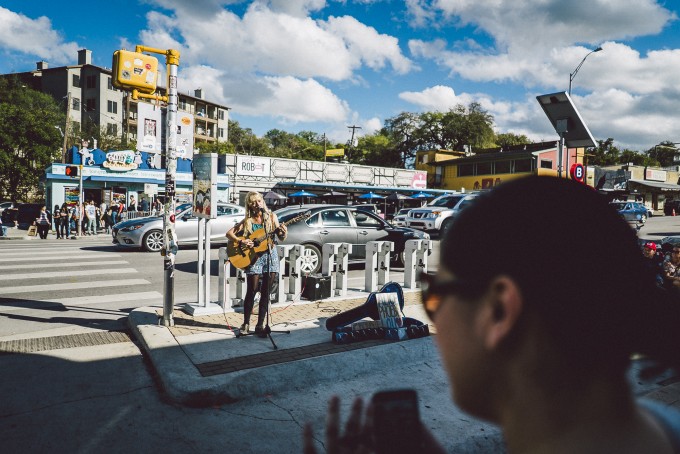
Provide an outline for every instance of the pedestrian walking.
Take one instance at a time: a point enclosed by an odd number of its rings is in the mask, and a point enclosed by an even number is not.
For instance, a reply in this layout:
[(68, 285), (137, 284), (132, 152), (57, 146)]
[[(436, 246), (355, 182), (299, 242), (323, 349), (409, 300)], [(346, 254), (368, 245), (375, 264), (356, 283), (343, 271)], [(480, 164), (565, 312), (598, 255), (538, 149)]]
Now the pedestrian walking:
[(58, 216), (60, 220), (60, 224), (58, 234), (58, 238), (66, 239), (70, 237), (70, 222), (69, 209), (66, 203), (63, 203), (61, 207), (54, 215), (56, 217)]
[(50, 216), (47, 210), (46, 211), (46, 206), (42, 206), (39, 216), (36, 219), (35, 224), (37, 227), (38, 234), (41, 239), (47, 239), (48, 233), (51, 225), (51, 221)]
[(86, 205), (85, 210), (85, 217), (87, 222), (87, 226), (85, 230), (87, 235), (96, 235), (96, 209), (93, 202), (91, 202)]
[(57, 239), (61, 239), (62, 235), (61, 234), (61, 218), (59, 215), (59, 211), (60, 209), (58, 204), (56, 204), (52, 212), (53, 213), (52, 220)]
[(111, 233), (111, 229), (114, 224), (113, 221), (113, 209), (109, 207), (104, 215), (104, 219), (105, 231), (108, 235), (109, 234)]

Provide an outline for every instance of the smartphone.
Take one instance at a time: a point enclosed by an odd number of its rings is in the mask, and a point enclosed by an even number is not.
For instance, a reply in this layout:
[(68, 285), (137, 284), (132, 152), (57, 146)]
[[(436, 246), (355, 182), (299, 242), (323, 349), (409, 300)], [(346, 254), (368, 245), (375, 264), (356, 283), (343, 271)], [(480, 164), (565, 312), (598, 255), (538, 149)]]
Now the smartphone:
[(417, 395), (416, 391), (412, 389), (380, 391), (372, 396), (372, 402), (374, 410), (373, 431), (376, 452), (380, 454), (385, 453), (395, 454), (404, 452), (417, 453), (422, 444), (421, 425), (419, 414)]

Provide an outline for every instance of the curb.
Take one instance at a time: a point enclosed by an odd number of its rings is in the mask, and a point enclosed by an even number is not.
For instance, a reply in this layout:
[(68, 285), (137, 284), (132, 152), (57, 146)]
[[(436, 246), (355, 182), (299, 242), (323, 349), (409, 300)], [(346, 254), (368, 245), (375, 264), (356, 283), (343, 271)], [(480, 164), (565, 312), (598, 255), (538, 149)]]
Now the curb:
[(167, 327), (158, 325), (158, 319), (154, 308), (140, 308), (132, 311), (129, 316), (129, 323), (133, 334), (140, 342), (149, 356), (164, 390), (170, 399), (180, 404), (197, 407), (225, 404), (253, 397), (304, 388), (324, 382), (342, 380), (382, 371), (397, 364), (418, 362), (430, 358), (436, 361), (438, 353), (431, 337), (395, 342), (339, 353), (271, 365), (207, 377), (202, 376)]

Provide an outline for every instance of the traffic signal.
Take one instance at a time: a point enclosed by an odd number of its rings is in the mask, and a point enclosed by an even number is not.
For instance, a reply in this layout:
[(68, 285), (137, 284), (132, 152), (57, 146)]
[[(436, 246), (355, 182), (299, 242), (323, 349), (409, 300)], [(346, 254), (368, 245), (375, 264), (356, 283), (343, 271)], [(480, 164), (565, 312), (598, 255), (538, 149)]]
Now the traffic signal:
[(79, 174), (79, 166), (75, 165), (70, 165), (65, 167), (65, 175), (71, 177), (77, 177)]

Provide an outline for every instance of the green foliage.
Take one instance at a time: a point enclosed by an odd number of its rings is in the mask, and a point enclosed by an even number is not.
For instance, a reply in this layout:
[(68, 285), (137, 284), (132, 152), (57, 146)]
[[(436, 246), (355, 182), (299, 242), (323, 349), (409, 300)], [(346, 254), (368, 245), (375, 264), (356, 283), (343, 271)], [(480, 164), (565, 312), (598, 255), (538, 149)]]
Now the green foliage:
[(45, 168), (56, 160), (61, 160), (62, 138), (57, 126), (64, 125), (65, 115), (52, 97), (24, 86), (15, 78), (0, 79), (0, 154), (0, 191), (0, 199), (8, 198), (14, 201), (28, 201), (34, 198), (39, 199), (43, 196), (37, 192), (40, 177), (44, 174)]
[(496, 135), (495, 142), (496, 146), (501, 147), (505, 147), (517, 145), (525, 145), (533, 143), (524, 135), (517, 135), (513, 133), (500, 133)]

